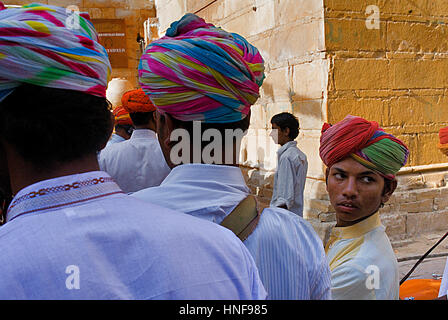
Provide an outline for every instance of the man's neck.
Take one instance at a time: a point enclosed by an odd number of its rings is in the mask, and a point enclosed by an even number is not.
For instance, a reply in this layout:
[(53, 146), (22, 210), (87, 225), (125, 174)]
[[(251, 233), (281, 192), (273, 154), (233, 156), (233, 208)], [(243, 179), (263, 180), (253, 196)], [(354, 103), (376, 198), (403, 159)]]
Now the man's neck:
[(64, 176), (100, 170), (99, 167), (96, 155), (90, 155), (74, 161), (54, 165), (52, 169), (44, 170), (36, 170), (33, 166), (19, 158), (8, 162), (10, 173), (11, 186), (13, 194), (15, 194), (24, 188), (35, 183), (42, 181)]

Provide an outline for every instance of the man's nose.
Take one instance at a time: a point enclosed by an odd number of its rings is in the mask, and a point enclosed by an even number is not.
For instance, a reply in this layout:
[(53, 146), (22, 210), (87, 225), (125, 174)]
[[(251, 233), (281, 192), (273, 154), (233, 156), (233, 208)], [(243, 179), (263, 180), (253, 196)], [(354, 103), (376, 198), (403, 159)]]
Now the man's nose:
[(355, 177), (348, 177), (350, 178), (346, 179), (346, 182), (343, 187), (343, 195), (349, 199), (356, 198), (358, 194), (358, 188)]

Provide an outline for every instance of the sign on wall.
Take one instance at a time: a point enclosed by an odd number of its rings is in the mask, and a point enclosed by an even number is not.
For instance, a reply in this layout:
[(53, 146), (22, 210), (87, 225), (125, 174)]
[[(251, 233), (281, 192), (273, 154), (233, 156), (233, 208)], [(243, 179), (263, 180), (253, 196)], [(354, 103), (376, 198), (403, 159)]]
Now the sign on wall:
[(109, 56), (112, 68), (128, 68), (128, 59), (126, 37), (126, 25), (124, 19), (93, 19), (92, 21), (99, 35), (99, 41), (105, 48)]

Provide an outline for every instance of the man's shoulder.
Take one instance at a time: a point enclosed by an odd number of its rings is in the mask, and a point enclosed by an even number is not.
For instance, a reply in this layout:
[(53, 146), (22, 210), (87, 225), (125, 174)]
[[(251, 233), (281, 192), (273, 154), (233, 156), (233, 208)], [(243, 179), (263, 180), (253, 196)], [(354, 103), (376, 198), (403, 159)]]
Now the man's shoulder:
[(259, 224), (263, 231), (265, 237), (271, 237), (278, 238), (278, 241), (287, 241), (288, 238), (292, 239), (296, 242), (304, 244), (304, 243), (321, 251), (323, 250), (323, 246), (322, 241), (319, 237), (310, 223), (303, 218), (286, 209), (274, 207), (269, 207), (264, 209), (261, 215)]
[(292, 161), (302, 161), (306, 162), (307, 161), (307, 157), (298, 147), (294, 145), (285, 150), (281, 156), (280, 155), (280, 160), (287, 160), (285, 159)]

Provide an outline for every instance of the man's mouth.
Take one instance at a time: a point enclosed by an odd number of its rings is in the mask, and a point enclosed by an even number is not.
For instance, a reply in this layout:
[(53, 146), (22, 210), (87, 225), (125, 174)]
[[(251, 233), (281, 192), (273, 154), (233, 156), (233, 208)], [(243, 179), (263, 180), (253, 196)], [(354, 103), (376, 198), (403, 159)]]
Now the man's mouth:
[(337, 207), (343, 211), (355, 211), (353, 210), (358, 209), (358, 207), (357, 205), (350, 201), (345, 201), (337, 204)]

